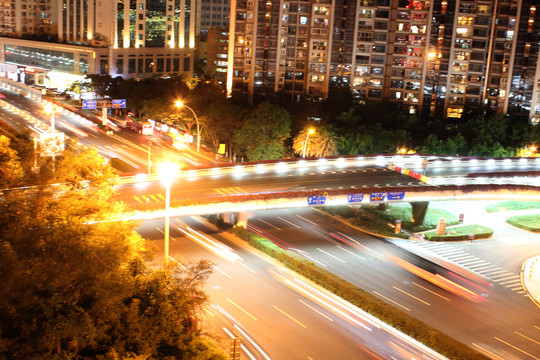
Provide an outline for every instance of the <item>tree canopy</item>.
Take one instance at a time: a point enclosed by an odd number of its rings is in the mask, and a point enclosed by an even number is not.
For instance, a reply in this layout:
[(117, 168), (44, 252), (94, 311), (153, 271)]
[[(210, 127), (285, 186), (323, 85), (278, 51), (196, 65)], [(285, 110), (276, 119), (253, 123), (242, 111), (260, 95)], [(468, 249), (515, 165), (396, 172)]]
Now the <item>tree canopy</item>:
[[(128, 105), (132, 111), (142, 116), (153, 116), (168, 123), (173, 123), (191, 133), (194, 118), (187, 112), (177, 112), (173, 105), (176, 99), (181, 98), (195, 110), (204, 129), (204, 140), (216, 150), (220, 142), (227, 142), (229, 153), (241, 159), (260, 160), (302, 154), (305, 128), (316, 126), (322, 129), (317, 135), (309, 138), (312, 143), (307, 149), (309, 156), (321, 156), (314, 150), (322, 148), (314, 143), (324, 138), (331, 139), (337, 151), (330, 142), (325, 154), (350, 155), (385, 153), (393, 153), (402, 148), (419, 152), (448, 155), (493, 156), (513, 156), (525, 147), (540, 143), (539, 125), (530, 124), (526, 119), (495, 113), (486, 108), (465, 112), (461, 118), (436, 118), (409, 113), (408, 109), (400, 108), (395, 104), (369, 101), (359, 102), (348, 88), (332, 89), (326, 100), (316, 102), (306, 99), (298, 102), (282, 91), (266, 97), (255, 96), (255, 105), (235, 91), (230, 99), (226, 99), (223, 85), (206, 76), (188, 81), (182, 77), (173, 77), (165, 79), (125, 80), (112, 79), (105, 87), (101, 78), (96, 80), (97, 89), (108, 89), (108, 96), (128, 98)], [(275, 136), (259, 129), (257, 114), (264, 111), (259, 106), (266, 107), (271, 106), (286, 112), (288, 135)], [(216, 112), (217, 108), (229, 106), (236, 107), (234, 114)], [(248, 129), (250, 121), (254, 124), (254, 129)], [(281, 120), (276, 115), (277, 127)]]
[[(223, 359), (222, 354), (207, 339), (202, 337), (198, 315), (207, 297), (201, 288), (214, 265), (205, 261), (187, 265), (185, 269), (180, 267), (160, 268), (150, 267), (147, 261), (151, 259), (152, 245), (134, 231), (134, 223), (126, 221), (110, 221), (111, 215), (124, 212), (124, 204), (109, 201), (113, 192), (110, 180), (112, 169), (93, 151), (75, 152), (69, 148), (57, 163), (56, 184), (4, 190), (0, 204), (0, 276), (2, 283), (0, 290), (0, 358), (43, 359)], [(1, 150), (9, 155), (6, 159), (17, 163), (17, 154), (0, 137)], [(14, 176), (23, 176), (14, 170)]]
[(239, 152), (245, 155), (249, 161), (254, 161), (281, 158), (285, 152), (284, 141), (290, 136), (290, 127), (291, 123), (290, 116), (286, 109), (268, 102), (263, 102), (256, 107), (245, 116), (242, 121), (239, 128), (234, 135), (234, 142)]

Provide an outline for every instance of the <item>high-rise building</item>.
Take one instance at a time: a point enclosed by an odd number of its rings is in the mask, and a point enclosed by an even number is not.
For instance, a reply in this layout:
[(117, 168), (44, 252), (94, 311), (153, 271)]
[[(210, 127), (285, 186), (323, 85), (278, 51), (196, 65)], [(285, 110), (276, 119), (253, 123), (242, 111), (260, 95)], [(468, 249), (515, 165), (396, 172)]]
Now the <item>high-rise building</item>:
[(295, 99), (302, 97), (325, 98), (333, 88), (344, 87), (350, 88), (358, 100), (386, 101), (397, 104), (411, 112), (448, 117), (460, 117), (465, 108), (484, 105), (500, 112), (518, 114), (534, 120), (540, 116), (538, 52), (540, 37), (540, 21), (534, 0), (292, 0), (239, 0), (232, 3), (229, 40), (228, 91), (242, 91), (252, 96), (264, 95), (281, 90)]
[(71, 81), (81, 80), (85, 74), (103, 74), (126, 77), (146, 77), (154, 74), (193, 73), (195, 38), (195, 13), (190, 0), (42, 0), (5, 0), (0, 3), (0, 18), (5, 19), (0, 30), (0, 74), (15, 80), (63, 88)]

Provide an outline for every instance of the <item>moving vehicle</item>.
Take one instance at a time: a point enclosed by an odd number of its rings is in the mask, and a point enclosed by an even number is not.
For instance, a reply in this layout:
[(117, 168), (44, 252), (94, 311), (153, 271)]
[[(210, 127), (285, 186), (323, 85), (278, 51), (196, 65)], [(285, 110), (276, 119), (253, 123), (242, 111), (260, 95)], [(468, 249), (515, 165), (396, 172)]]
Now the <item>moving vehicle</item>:
[(406, 270), (446, 290), (472, 301), (481, 303), (486, 301), (486, 297), (489, 293), (489, 289), (494, 287), (490, 280), (478, 274), (464, 268), (456, 264), (441, 258), (432, 253), (398, 240), (393, 240), (392, 243), (402, 249), (397, 256), (388, 254), (388, 258), (396, 264)]
[(129, 116), (127, 117), (126, 118), (126, 126), (131, 129), (143, 135), (152, 135), (153, 133), (153, 128), (152, 124), (148, 121), (138, 121)]

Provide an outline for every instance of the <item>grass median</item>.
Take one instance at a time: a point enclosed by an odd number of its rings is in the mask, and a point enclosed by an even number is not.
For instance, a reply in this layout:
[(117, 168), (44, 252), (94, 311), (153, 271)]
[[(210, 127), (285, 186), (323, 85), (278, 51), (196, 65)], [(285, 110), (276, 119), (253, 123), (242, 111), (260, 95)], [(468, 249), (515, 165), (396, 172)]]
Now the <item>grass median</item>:
[(532, 215), (524, 215), (511, 217), (505, 220), (506, 222), (516, 227), (529, 231), (537, 233), (540, 232), (540, 215), (536, 214)]

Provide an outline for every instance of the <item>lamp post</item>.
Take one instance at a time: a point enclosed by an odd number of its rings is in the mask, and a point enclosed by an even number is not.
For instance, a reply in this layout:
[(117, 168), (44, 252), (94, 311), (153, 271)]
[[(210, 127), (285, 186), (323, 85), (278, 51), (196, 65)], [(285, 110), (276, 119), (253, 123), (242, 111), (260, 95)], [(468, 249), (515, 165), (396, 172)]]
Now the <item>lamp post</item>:
[(305, 158), (306, 154), (308, 141), (309, 137), (309, 135), (314, 133), (314, 129), (309, 129), (307, 133), (302, 154), (302, 158)]
[(151, 173), (151, 168), (152, 164), (151, 157), (151, 148), (153, 144), (151, 140), (150, 142), (149, 140), (147, 148), (148, 152), (148, 175), (152, 174)]
[(46, 113), (51, 115), (51, 133), (54, 133), (55, 131), (55, 126), (54, 111), (55, 109), (53, 105), (49, 104), (47, 104), (45, 108), (45, 111)]
[(200, 152), (200, 134), (201, 130), (197, 115), (196, 114), (192, 108), (184, 104), (182, 100), (177, 100), (175, 104), (177, 108), (181, 108), (184, 107), (190, 110), (194, 117), (196, 121), (197, 133), (197, 152)]
[[(51, 124), (51, 133), (54, 134), (55, 132), (55, 124), (54, 111), (55, 109), (53, 105), (49, 103), (49, 104), (46, 105), (45, 110), (46, 113), (50, 114), (51, 118), (50, 120)], [(55, 155), (53, 151), (52, 158), (52, 172), (54, 176), (55, 170)]]
[(171, 185), (173, 178), (177, 175), (178, 171), (178, 166), (171, 162), (163, 162), (159, 167), (159, 172), (162, 178), (165, 181), (166, 189), (165, 228), (164, 229), (164, 261), (165, 265), (168, 265), (169, 255), (169, 221), (170, 199), (170, 191)]

